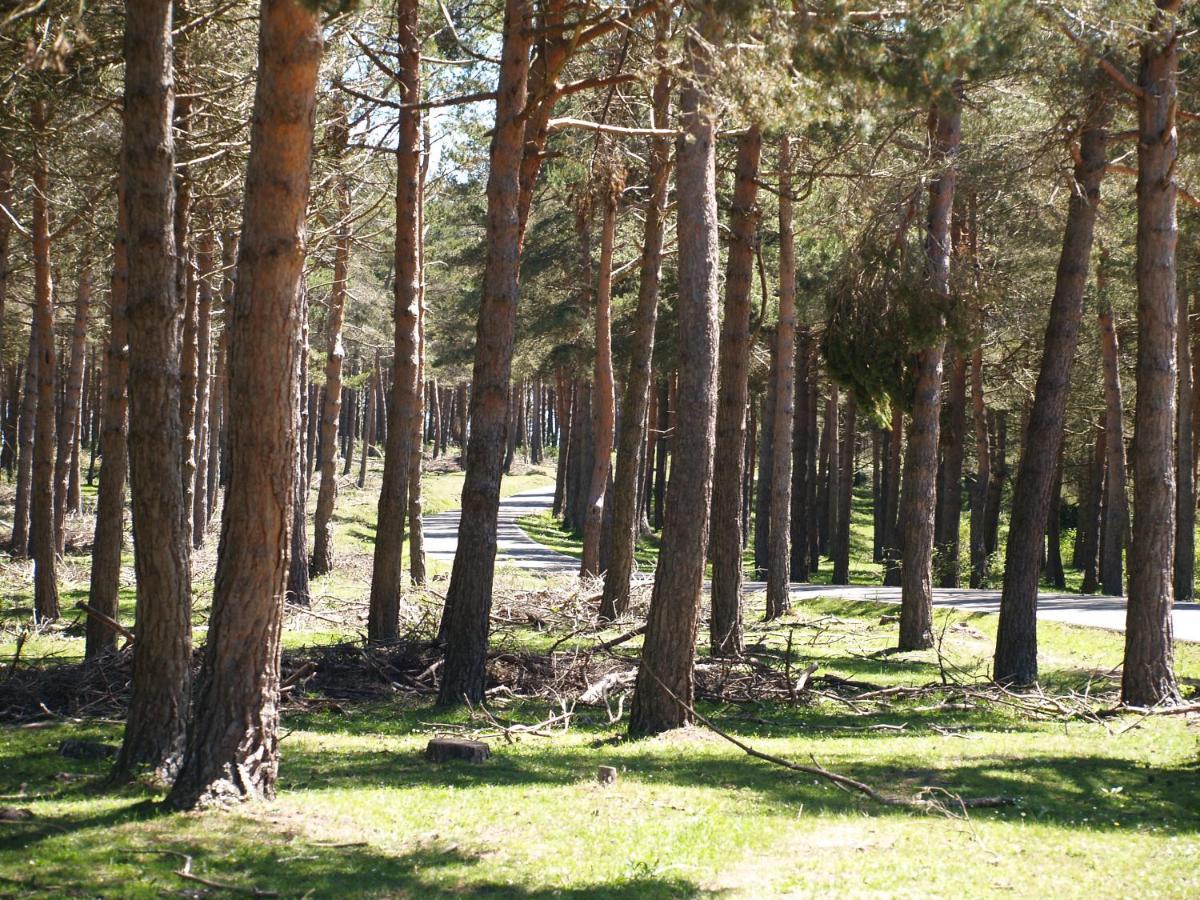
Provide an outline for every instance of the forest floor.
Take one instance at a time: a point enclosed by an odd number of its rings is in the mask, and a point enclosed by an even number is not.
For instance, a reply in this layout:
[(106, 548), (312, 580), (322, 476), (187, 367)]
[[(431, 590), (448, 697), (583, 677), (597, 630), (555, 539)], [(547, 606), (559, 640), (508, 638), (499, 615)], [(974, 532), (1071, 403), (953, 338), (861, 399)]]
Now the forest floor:
[[(406, 641), (390, 650), (367, 652), (361, 642), (378, 471), (363, 491), (344, 483), (336, 525), (338, 571), (314, 582), (314, 607), (287, 611), (281, 783), (276, 801), (186, 815), (162, 809), (160, 790), (146, 781), (111, 792), (100, 788), (109, 760), (77, 756), (118, 744), (129, 658), (80, 667), (81, 629), (70, 621), (26, 634), (19, 659), (13, 655), (30, 606), (26, 563), (0, 563), (0, 895), (131, 896), (247, 894), (326, 897), (451, 895), (632, 897), (784, 894), (985, 896), (1032, 892), (1063, 897), (1197, 896), (1200, 885), (1200, 716), (1113, 714), (1123, 644), (1120, 634), (1048, 623), (1039, 628), (1043, 684), (1019, 695), (986, 685), (996, 617), (938, 609), (936, 650), (895, 654), (896, 623), (876, 604), (812, 598), (770, 626), (759, 623), (761, 596), (748, 597), (748, 658), (737, 665), (712, 661), (701, 645), (698, 709), (721, 730), (765, 753), (851, 775), (888, 796), (935, 800), (926, 811), (887, 805), (750, 756), (703, 726), (640, 741), (624, 740), (625, 682), (636, 663), (637, 637), (605, 651), (597, 647), (641, 622), (647, 591), (638, 591), (630, 619), (601, 628), (592, 620), (594, 585), (502, 567), (495, 596), (489, 701), (482, 709), (451, 713), (433, 707), (437, 654), (430, 642), (448, 569), (433, 563), (430, 590), (409, 597)], [(474, 735), (490, 742), (494, 756), (484, 764), (427, 763), (421, 751), (438, 734)], [(86, 518), (74, 524), (80, 540), (64, 565), (64, 607), (86, 592)], [(197, 556), (197, 642), (207, 617), (216, 532)], [(461, 474), (429, 475), (424, 493), (430, 512), (455, 506)], [(1175, 666), (1193, 700), (1200, 681), (1200, 645), (1180, 644)], [(505, 494), (546, 483), (544, 469), (505, 479)], [(1010, 798), (1009, 807), (964, 810), (955, 798)], [(616, 784), (597, 784), (600, 765), (617, 767)], [(583, 696), (599, 682), (615, 685), (605, 697)]]

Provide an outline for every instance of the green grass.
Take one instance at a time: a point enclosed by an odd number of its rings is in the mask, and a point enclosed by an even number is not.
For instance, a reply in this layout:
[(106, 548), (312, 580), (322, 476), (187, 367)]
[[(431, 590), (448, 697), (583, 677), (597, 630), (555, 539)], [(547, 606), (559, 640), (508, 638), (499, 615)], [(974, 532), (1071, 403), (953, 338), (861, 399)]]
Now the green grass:
[[(162, 809), (150, 788), (97, 791), (106, 764), (65, 760), (55, 750), (65, 736), (118, 740), (116, 726), (88, 723), (0, 729), (0, 805), (31, 809), (37, 819), (0, 825), (0, 893), (149, 897), (196, 887), (173, 874), (182, 859), (147, 850), (191, 855), (196, 875), (240, 888), (319, 897), (478, 894), (502, 896), (675, 897), (714, 892), (750, 897), (784, 893), (993, 896), (1036, 889), (1045, 896), (1194, 896), (1200, 888), (1200, 810), (1193, 801), (1200, 789), (1195, 736), (1183, 720), (1122, 718), (1103, 723), (1033, 722), (999, 706), (941, 713), (922, 709), (930, 700), (909, 701), (865, 717), (819, 696), (801, 704), (703, 705), (728, 730), (768, 752), (804, 762), (812, 755), (827, 766), (901, 795), (930, 784), (969, 796), (1015, 796), (1015, 808), (973, 812), (968, 822), (884, 807), (752, 759), (700, 729), (630, 743), (603, 710), (578, 708), (570, 730), (492, 743), (496, 756), (483, 766), (427, 764), (419, 754), (430, 735), (466, 720), (399, 697), (331, 711), (286, 714), (279, 798), (230, 810), (181, 815)], [(879, 654), (896, 636), (874, 605), (818, 600), (773, 627), (753, 626), (748, 636), (757, 659), (778, 665), (790, 629), (795, 663), (813, 660), (826, 672), (886, 685), (923, 683), (939, 677), (933, 654)], [(1041, 643), (1051, 684), (1109, 686), (1101, 673), (1120, 656), (1120, 636), (1046, 624)], [(938, 611), (946, 656), (965, 671), (982, 664), (989, 648), (993, 618)], [(494, 702), (496, 712), (513, 721), (539, 721), (550, 712), (545, 701)], [(1179, 656), (1180, 675), (1200, 676), (1200, 654), (1189, 646)], [(593, 780), (597, 764), (618, 767), (618, 784), (604, 789)], [(515, 648), (532, 635), (516, 630), (501, 638)]]
[[(930, 785), (967, 796), (1013, 796), (1015, 807), (973, 811), (968, 821), (886, 807), (750, 757), (701, 728), (630, 742), (606, 709), (577, 706), (570, 727), (544, 736), (489, 737), (495, 757), (481, 766), (426, 764), (420, 753), (432, 734), (484, 723), (433, 708), (425, 699), (398, 693), (381, 700), (329, 703), (315, 694), (300, 694), (311, 708), (283, 712), (279, 797), (229, 810), (182, 814), (163, 809), (156, 789), (143, 782), (112, 791), (100, 784), (108, 763), (64, 759), (56, 749), (66, 737), (119, 742), (120, 724), (92, 718), (0, 725), (0, 807), (29, 809), (35, 819), (0, 823), (0, 895), (146, 897), (223, 893), (174, 874), (188, 856), (195, 875), (232, 888), (299, 897), (478, 895), (508, 897), (862, 896), (919, 896), (1192, 897), (1200, 892), (1200, 763), (1195, 723), (1183, 717), (1035, 720), (1005, 705), (977, 702), (965, 708), (935, 709), (937, 695), (857, 710), (830, 695), (806, 694), (800, 702), (702, 703), (699, 708), (725, 729), (768, 753), (837, 770), (899, 796)], [(995, 636), (996, 616), (936, 609), (939, 651), (894, 654), (897, 626), (878, 603), (809, 599), (780, 621), (762, 624), (762, 594), (747, 597), (747, 646), (754, 659), (776, 669), (818, 664), (816, 673), (888, 686), (986, 678)], [(579, 591), (568, 581), (499, 572), (497, 589), (504, 614), (493, 627), (493, 645), (499, 653), (556, 651), (561, 661), (629, 627), (627, 621), (593, 634), (572, 621)], [(1121, 634), (1040, 622), (1039, 655), (1044, 691), (1087, 691), (1098, 707), (1113, 701), (1123, 649)], [(360, 613), (365, 604), (377, 484), (343, 488), (335, 530), (339, 570), (313, 583), (320, 611)], [(0, 632), (9, 649), (29, 601), (20, 563), (0, 571)], [(80, 634), (57, 627), (31, 638), (20, 665), (51, 666), (79, 655)], [(343, 624), (291, 617), (283, 640), (288, 651), (355, 637), (353, 614)], [(489, 707), (508, 721), (534, 723), (560, 709), (551, 699), (496, 697)], [(427, 511), (458, 497), (462, 476), (451, 473), (426, 479)], [(1175, 667), (1189, 695), (1200, 681), (1200, 645), (1179, 644)], [(537, 516), (522, 524), (555, 550), (578, 552), (554, 522)], [(205, 620), (215, 540), (197, 556), (198, 621)], [(852, 535), (856, 560), (869, 557), (870, 517), (859, 496)], [(67, 590), (86, 589), (86, 560), (72, 555), (64, 567)], [(543, 473), (504, 481), (505, 494), (549, 481)], [(598, 764), (618, 767), (617, 785), (603, 789), (594, 780)], [(553, 624), (527, 624), (507, 607), (523, 603)], [(639, 552), (639, 568), (652, 569), (656, 548), (649, 542)], [(617, 651), (633, 666), (640, 641), (634, 639)], [(513, 585), (539, 589), (514, 600)], [(11, 660), (0, 645), (0, 679)], [(702, 613), (700, 661), (707, 656)], [(855, 577), (873, 575), (866, 562)]]

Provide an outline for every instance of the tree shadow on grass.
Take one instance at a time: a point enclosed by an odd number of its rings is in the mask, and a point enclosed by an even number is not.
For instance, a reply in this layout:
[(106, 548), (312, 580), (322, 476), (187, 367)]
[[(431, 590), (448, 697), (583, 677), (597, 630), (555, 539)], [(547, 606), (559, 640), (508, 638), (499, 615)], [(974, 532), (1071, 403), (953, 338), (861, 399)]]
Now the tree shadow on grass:
[[(913, 814), (904, 808), (884, 807), (856, 794), (846, 793), (813, 776), (800, 774), (742, 754), (731, 746), (697, 738), (697, 743), (597, 742), (590, 753), (581, 745), (563, 749), (550, 744), (511, 750), (498, 744), (495, 756), (484, 765), (427, 764), (416, 750), (345, 752), (334, 755), (292, 751), (286, 762), (287, 781), (292, 789), (352, 788), (358, 782), (393, 788), (448, 787), (461, 791), (467, 803), (472, 790), (590, 783), (597, 764), (616, 765), (624, 770), (623, 778), (686, 788), (723, 787), (752, 790), (769, 800), (809, 810), (889, 816)], [(940, 756), (945, 765), (929, 765), (916, 750), (911, 757), (891, 747), (887, 756), (875, 755), (866, 760), (819, 760), (830, 768), (867, 783), (886, 794), (912, 797), (925, 786), (968, 797), (1013, 797), (1017, 802), (1013, 808), (973, 811), (972, 816), (1016, 821), (1034, 819), (1080, 829), (1122, 829), (1144, 825), (1189, 834), (1200, 832), (1200, 811), (1193, 802), (1200, 793), (1200, 765), (1150, 767), (1099, 752), (1087, 754)], [(834, 735), (853, 739), (896, 736), (893, 731)], [(753, 724), (761, 735), (762, 725), (720, 720), (723, 728), (745, 731)], [(823, 728), (833, 728), (854, 718), (829, 716)], [(946, 714), (935, 714), (939, 726), (948, 725)], [(784, 737), (782, 726), (771, 726), (768, 731)], [(814, 743), (817, 755), (830, 749)], [(792, 761), (806, 765), (810, 759), (797, 757)]]
[[(0, 855), (20, 853), (38, 861), (20, 877), (5, 878), (25, 896), (42, 895), (129, 893), (132, 887), (164, 894), (195, 887), (203, 895), (222, 888), (239, 893), (268, 892), (283, 897), (424, 896), (449, 893), (495, 897), (590, 897), (607, 898), (682, 897), (698, 895), (699, 887), (683, 879), (642, 874), (609, 882), (563, 888), (514, 885), (486, 878), (487, 856), (437, 841), (388, 853), (366, 844), (319, 844), (287, 832), (264, 831), (260, 824), (232, 813), (214, 813), (197, 818), (172, 811), (157, 803), (143, 800), (97, 815), (20, 823), (0, 834)], [(210, 882), (203, 886), (176, 874), (190, 857), (189, 872)], [(84, 860), (103, 861), (97, 866), (79, 865)]]

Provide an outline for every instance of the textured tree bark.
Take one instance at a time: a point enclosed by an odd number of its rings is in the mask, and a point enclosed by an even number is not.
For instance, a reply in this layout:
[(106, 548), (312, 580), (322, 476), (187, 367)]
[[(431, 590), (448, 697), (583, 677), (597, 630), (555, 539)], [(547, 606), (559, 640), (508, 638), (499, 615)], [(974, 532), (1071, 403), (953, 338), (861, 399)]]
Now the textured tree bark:
[[(763, 398), (758, 465), (759, 475), (755, 500), (755, 525), (754, 546), (755, 580), (766, 580), (769, 561), (770, 531), (770, 496), (771, 488), (769, 474), (774, 468), (773, 447), (774, 423), (777, 384), (774, 378), (769, 378)], [(769, 333), (768, 338), (770, 353), (769, 371), (774, 372), (777, 365), (774, 355), (778, 344)]]
[[(180, 359), (180, 416), (183, 440), (182, 446), (183, 460), (183, 512), (185, 539), (189, 552), (192, 542), (192, 519), (196, 437), (194, 429), (195, 421), (197, 373), (197, 324), (198, 284), (190, 259), (191, 247), (180, 251), (186, 270), (182, 281), (184, 293), (181, 354)], [(176, 247), (184, 249), (187, 231), (186, 223), (180, 227), (178, 215), (176, 221)], [(180, 238), (181, 228), (185, 238)]]
[[(306, 513), (309, 485), (306, 477), (305, 440), (298, 440), (295, 455), (295, 496), (291, 527), (291, 537), (285, 595), (285, 602), (305, 608), (311, 605), (311, 597), (308, 548), (307, 540)], [(297, 401), (297, 412), (299, 416), (298, 435), (305, 435), (307, 431), (308, 406), (300, 401), (307, 395), (309, 344), (308, 315), (308, 292), (301, 286), (299, 339), (296, 345), (296, 364), (299, 371)]]
[(1194, 598), (1196, 504), (1194, 460), (1194, 386), (1191, 353), (1191, 331), (1189, 324), (1190, 279), (1185, 277), (1183, 281), (1184, 291), (1178, 302), (1177, 348), (1179, 379), (1177, 409), (1177, 450), (1176, 473), (1177, 483), (1175, 569), (1174, 580), (1175, 602), (1192, 602)]
[(984, 538), (986, 552), (990, 558), (998, 548), (999, 525), (1004, 483), (1008, 476), (1007, 455), (1007, 410), (989, 410), (989, 425), (991, 448), (990, 480), (988, 485), (987, 504), (985, 517)]
[[(738, 656), (742, 650), (742, 544), (740, 499), (746, 435), (753, 272), (760, 211), (757, 206), (758, 176), (762, 142), (761, 129), (753, 123), (739, 139), (730, 216), (730, 232), (725, 281), (724, 314), (719, 337), (719, 375), (715, 456), (713, 464), (711, 548), (712, 568), (710, 643), (713, 655)], [(760, 482), (770, 490), (768, 469), (760, 469)], [(770, 496), (765, 498), (763, 523), (770, 514)], [(763, 570), (767, 568), (768, 545), (764, 544)]]
[(124, 739), (114, 774), (127, 778), (139, 764), (147, 764), (169, 777), (176, 771), (183, 746), (191, 689), (191, 599), (189, 553), (184, 523), (179, 363), (180, 341), (173, 213), (173, 96), (171, 12), (170, 0), (136, 0), (127, 4), (124, 56), (126, 63), (122, 173), (128, 233), (129, 426), (128, 441), (137, 596), (132, 692)]
[[(109, 310), (109, 333), (105, 356), (104, 395), (100, 447), (103, 458), (98, 491), (90, 577), (89, 606), (113, 620), (118, 619), (120, 569), (123, 544), (125, 491), (128, 471), (127, 434), (128, 330), (126, 317), (127, 265), (126, 229), (123, 198), (118, 198), (118, 233), (114, 245)], [(116, 648), (116, 633), (95, 616), (88, 616), (86, 626), (85, 659), (93, 659)]]
[(901, 543), (899, 531), (899, 512), (904, 422), (903, 412), (896, 404), (893, 408), (887, 444), (886, 467), (886, 481), (883, 548), (884, 564), (884, 586), (900, 586), (901, 562)]
[(1069, 200), (1063, 242), (1044, 340), (1042, 357), (1015, 486), (1007, 544), (993, 674), (996, 681), (1027, 684), (1037, 679), (1037, 596), (1041, 557), (1057, 472), (1061, 484), (1061, 455), (1072, 364), (1077, 345), (1102, 180), (1105, 172), (1107, 110), (1099, 105), (1090, 112), (1080, 140), (1080, 149), (1074, 169), (1074, 188)]
[(1083, 575), (1081, 592), (1089, 594), (1099, 591), (1099, 553), (1103, 541), (1102, 532), (1106, 475), (1107, 441), (1107, 410), (1101, 412), (1096, 427), (1093, 453), (1089, 465), (1088, 493), (1085, 501), (1081, 503), (1082, 526), (1086, 530), (1081, 551)]
[(557, 518), (566, 514), (566, 491), (573, 420), (572, 414), (573, 406), (573, 384), (565, 376), (563, 371), (560, 367), (556, 372), (557, 387), (556, 396), (559, 417), (558, 450), (556, 465), (555, 492), (552, 504), (552, 515)]
[(194, 411), (195, 459), (194, 484), (192, 494), (192, 547), (198, 549), (204, 545), (208, 521), (208, 507), (207, 490), (210, 443), (209, 401), (211, 357), (211, 332), (214, 266), (214, 236), (210, 215), (204, 229), (198, 236), (196, 242), (197, 315), (196, 398)]
[(960, 581), (960, 533), (962, 498), (962, 480), (966, 418), (967, 370), (966, 357), (960, 352), (954, 351), (951, 372), (948, 380), (947, 403), (945, 427), (941, 434), (941, 449), (942, 465), (939, 471), (941, 479), (938, 492), (940, 534), (935, 535), (935, 556), (938, 562), (939, 587), (958, 588)]
[(988, 554), (986, 546), (986, 522), (989, 486), (991, 482), (991, 456), (983, 382), (983, 359), (982, 348), (974, 348), (972, 361), (971, 385), (973, 424), (976, 447), (976, 478), (971, 500), (970, 537), (970, 561), (971, 569), (969, 585), (973, 590), (981, 587), (987, 575), (988, 563)]
[[(613, 489), (613, 539), (599, 612), (601, 620), (611, 620), (628, 611), (629, 593), (640, 520), (638, 480), (639, 460), (650, 473), (656, 425), (650, 406), (652, 360), (657, 319), (663, 238), (663, 223), (670, 172), (670, 143), (664, 135), (651, 138), (648, 168), (649, 194), (645, 212), (638, 298), (634, 313), (633, 340), (623, 399)], [(656, 14), (655, 59), (659, 66), (654, 85), (652, 127), (665, 128), (670, 116), (670, 76), (666, 63), (670, 14), (665, 10)]]
[(34, 564), (34, 603), (35, 621), (56, 620), (60, 614), (56, 572), (56, 546), (54, 510), (55, 414), (55, 383), (57, 371), (54, 335), (54, 316), (49, 215), (49, 161), (46, 143), (46, 101), (37, 98), (32, 105), (30, 123), (34, 139), (32, 245), (34, 260), (34, 313), (38, 352), (37, 376), (38, 398), (35, 425), (31, 503), (31, 541)]
[(24, 558), (30, 554), (30, 518), (35, 428), (38, 398), (38, 344), (36, 316), (31, 325), (23, 382), (20, 414), (17, 433), (18, 447), (17, 472), (14, 500), (14, 511), (13, 526), (9, 550), (15, 557)]
[(813, 350), (810, 326), (801, 326), (798, 335), (794, 404), (791, 482), (791, 514), (790, 579), (793, 583), (809, 581), (811, 576), (808, 557), (809, 533), (809, 460), (814, 449), (809, 438), (808, 423), (811, 415), (810, 378)]
[[(4, 327), (4, 318), (7, 301), (7, 291), (10, 268), (9, 254), (12, 228), (12, 224), (6, 215), (0, 214), (0, 384), (5, 395), (0, 397), (0, 409), (14, 410), (18, 404), (17, 379), (7, 380), (9, 367), (2, 362), (6, 357), (8, 334)], [(0, 151), (0, 208), (11, 211), (13, 207), (12, 180), (15, 161), (7, 154)], [(16, 449), (14, 445), (15, 433), (11, 427), (12, 414), (4, 417), (0, 465), (11, 478)], [(20, 366), (13, 366), (13, 372)]]
[(1105, 404), (1104, 424), (1105, 432), (1105, 471), (1102, 518), (1098, 550), (1097, 573), (1100, 591), (1117, 597), (1124, 593), (1123, 556), (1128, 519), (1123, 402), (1119, 368), (1119, 346), (1111, 308), (1104, 302), (1099, 318), (1103, 361)]
[(1047, 580), (1057, 589), (1062, 590), (1066, 587), (1065, 576), (1061, 548), (1061, 494), (1063, 467), (1063, 448), (1060, 442), (1059, 456), (1056, 464), (1054, 479), (1051, 490), (1046, 531), (1046, 559), (1045, 572)]
[(375, 385), (379, 377), (379, 352), (376, 350), (374, 367), (366, 391), (366, 404), (363, 437), (359, 460), (359, 469), (356, 484), (361, 488), (365, 486), (370, 454), (376, 441), (375, 430), (376, 411), (375, 407), (376, 397)]
[(590, 383), (579, 381), (574, 392), (575, 408), (572, 414), (575, 423), (572, 429), (572, 440), (567, 478), (566, 512), (563, 525), (576, 534), (581, 532), (585, 520), (588, 483), (588, 476), (593, 466), (593, 445), (591, 435), (592, 424), (591, 409), (592, 390)]
[(65, 547), (65, 516), (70, 506), (68, 483), (74, 450), (80, 438), (80, 407), (84, 384), (84, 369), (88, 321), (92, 290), (90, 270), (86, 266), (79, 272), (71, 344), (61, 411), (58, 423), (58, 441), (54, 466), (54, 523), (56, 552), (61, 556)]
[(1174, 469), (1177, 300), (1176, 293), (1176, 182), (1177, 140), (1175, 116), (1177, 98), (1178, 44), (1176, 25), (1181, 0), (1155, 0), (1160, 11), (1142, 45), (1138, 84), (1137, 266), (1138, 314), (1137, 381), (1133, 441), (1134, 519), (1129, 550), (1129, 576), (1122, 700), (1127, 704), (1144, 707), (1179, 700), (1179, 690), (1173, 670), (1173, 576), (1176, 487)]
[(634, 735), (654, 734), (689, 722), (694, 693), (694, 659), (709, 526), (717, 404), (716, 387), (718, 346), (718, 222), (715, 168), (716, 124), (705, 89), (711, 66), (707, 48), (718, 38), (714, 12), (705, 8), (698, 37), (688, 37), (685, 53), (689, 77), (681, 91), (681, 134), (677, 146), (679, 285), (678, 301), (679, 383), (677, 395), (676, 439), (688, 452), (676, 455), (672, 466), (662, 545), (631, 710), (629, 731)]
[(780, 183), (779, 188), (779, 307), (775, 359), (776, 394), (772, 444), (772, 469), (769, 476), (771, 490), (766, 607), (766, 619), (771, 620), (785, 614), (789, 607), (791, 512), (792, 465), (796, 383), (795, 368), (796, 344), (796, 273), (790, 169), (791, 165), (790, 139), (785, 136), (780, 139), (779, 152)]
[(422, 517), (423, 512), (422, 479), (425, 409), (431, 382), (426, 382), (426, 302), (424, 240), (425, 232), (425, 188), (429, 164), (431, 139), (429, 120), (425, 118), (422, 124), (422, 151), (419, 174), (418, 193), (417, 251), (418, 257), (418, 363), (415, 375), (417, 395), (413, 419), (410, 457), (408, 499), (408, 528), (410, 579), (414, 586), (423, 586), (426, 582), (426, 562), (424, 549)]
[(659, 387), (656, 451), (654, 466), (653, 515), (653, 528), (657, 531), (663, 527), (667, 465), (671, 447), (672, 395), (669, 378), (664, 378)]
[(598, 577), (602, 573), (600, 548), (615, 431), (615, 395), (612, 354), (611, 312), (613, 256), (619, 200), (624, 187), (623, 174), (610, 173), (611, 182), (605, 189), (595, 317), (595, 336), (596, 344), (593, 372), (592, 430), (593, 443), (592, 452), (593, 464), (588, 477), (589, 482), (584, 524), (580, 573), (582, 577)]
[(530, 0), (505, 0), (504, 35), (487, 190), (486, 256), (472, 380), (471, 419), (462, 502), (462, 524), (443, 619), (446, 653), (438, 701), (445, 705), (479, 701), (483, 695), (495, 555), (501, 469), (503, 460), (505, 408), (511, 369), (518, 290), (521, 229), (518, 216), (521, 158), (525, 127), (524, 113), (527, 97), (532, 11)]
[(174, 96), (173, 125), (177, 148), (181, 146), (185, 152), (176, 154), (173, 218), (175, 261), (175, 297), (183, 308), (182, 343), (178, 365), (179, 393), (177, 400), (181, 429), (182, 481), (182, 508), (185, 548), (189, 555), (192, 539), (192, 493), (194, 485), (194, 422), (196, 371), (196, 288), (189, 237), (193, 180), (187, 161), (192, 120), (192, 104), (196, 83), (190, 76), (190, 51), (191, 29), (185, 27), (191, 22), (190, 0), (174, 0), (174, 24), (176, 31), (173, 59), (175, 87), (180, 88)]
[[(944, 341), (940, 331), (933, 343), (917, 351), (913, 406), (908, 437), (902, 493), (902, 594), (899, 643), (900, 650), (924, 649), (933, 645), (931, 567), (941, 398), (942, 364)], [(956, 181), (955, 159), (960, 141), (960, 103), (956, 89), (934, 100), (929, 117), (929, 131), (932, 150), (942, 170), (930, 183), (926, 251), (932, 301), (946, 310), (949, 301), (950, 225)]]
[[(346, 298), (351, 235), (351, 212), (350, 189), (346, 173), (338, 171), (335, 189), (338, 217), (333, 278), (326, 320), (327, 354), (325, 376), (326, 389), (320, 424), (320, 459), (318, 465), (320, 475), (317, 502), (314, 514), (314, 535), (310, 571), (311, 575), (322, 575), (331, 572), (334, 564), (331, 522), (337, 495), (337, 464), (336, 453), (343, 382), (342, 373), (345, 354), (342, 333)], [(337, 148), (336, 152), (340, 166), (348, 137), (348, 127), (343, 119), (330, 125)]]
[(837, 529), (832, 539), (832, 566), (831, 585), (850, 584), (849, 566), (850, 560), (851, 516), (853, 505), (853, 481), (855, 470), (856, 433), (857, 417), (857, 399), (853, 391), (848, 391), (843, 415), (843, 444), (840, 456), (840, 473), (838, 481), (838, 504)]
[(184, 765), (167, 801), (175, 807), (190, 807), (211, 799), (273, 797), (278, 769), (279, 666), (281, 621), (295, 501), (299, 375), (297, 353), (305, 245), (304, 232), (315, 115), (315, 91), (323, 44), (318, 11), (294, 0), (263, 0), (260, 13), (259, 57), (236, 296), (230, 312), (229, 376), (230, 396), (229, 447), (230, 470), (208, 636)]
[[(403, 583), (403, 545), (414, 437), (420, 421), (420, 303), (421, 299), (420, 216), (421, 113), (416, 110), (401, 110), (397, 122), (397, 182), (395, 204), (396, 228), (393, 262), (395, 274), (393, 286), (394, 364), (390, 410), (391, 420), (387, 429), (382, 484), (380, 493), (367, 636), (373, 642), (395, 641), (399, 635), (399, 606)], [(418, 0), (404, 0), (398, 6), (397, 19), (399, 54), (397, 58), (404, 96), (421, 96)], [(464, 501), (464, 524), (468, 512)]]

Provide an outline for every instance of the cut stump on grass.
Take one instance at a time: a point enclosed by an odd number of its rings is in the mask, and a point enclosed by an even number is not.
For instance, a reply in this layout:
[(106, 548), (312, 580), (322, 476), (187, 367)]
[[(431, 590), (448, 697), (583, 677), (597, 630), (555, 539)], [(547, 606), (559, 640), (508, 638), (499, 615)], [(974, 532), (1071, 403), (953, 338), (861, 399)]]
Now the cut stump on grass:
[(474, 763), (481, 763), (487, 760), (491, 754), (489, 746), (484, 742), (459, 738), (433, 738), (428, 744), (425, 751), (425, 759), (434, 762), (443, 762), (458, 760)]
[(604, 786), (609, 786), (615, 784), (617, 779), (617, 771), (615, 767), (609, 766), (599, 766), (597, 770), (597, 781)]

